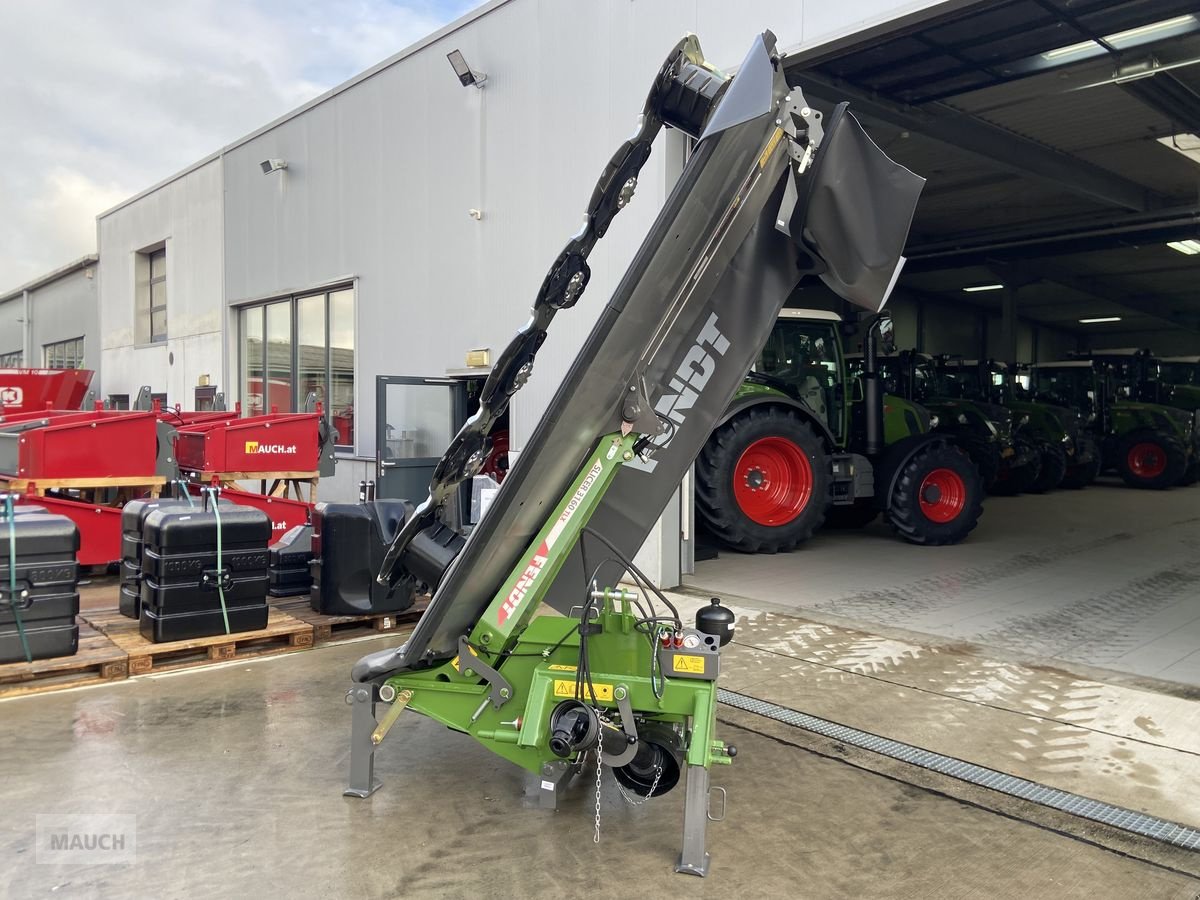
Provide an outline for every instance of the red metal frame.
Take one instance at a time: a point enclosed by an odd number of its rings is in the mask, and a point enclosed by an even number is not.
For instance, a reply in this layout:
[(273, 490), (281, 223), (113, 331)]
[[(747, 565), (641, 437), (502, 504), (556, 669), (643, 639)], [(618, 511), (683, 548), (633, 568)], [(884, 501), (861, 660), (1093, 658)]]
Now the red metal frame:
[(47, 425), (18, 433), (17, 470), (3, 473), (14, 478), (52, 482), (65, 479), (153, 477), (156, 469), (156, 414), (152, 412), (99, 411), (50, 415)]
[(94, 374), (91, 370), (73, 369), (18, 369), (0, 369), (0, 405), (5, 413), (44, 409), (48, 408), (78, 410), (86, 396), (87, 391)]
[(257, 473), (308, 472), (318, 470), (320, 454), (319, 423), (322, 416), (318, 413), (273, 414), (180, 426), (175, 443), (176, 458), (181, 468), (190, 472), (207, 473)]
[(77, 555), (78, 563), (86, 566), (106, 564), (120, 560), (122, 508), (105, 506), (53, 496), (25, 495), (20, 497), (18, 505), (27, 504), (45, 507), (47, 512), (66, 516), (76, 524), (80, 537), (80, 548)]

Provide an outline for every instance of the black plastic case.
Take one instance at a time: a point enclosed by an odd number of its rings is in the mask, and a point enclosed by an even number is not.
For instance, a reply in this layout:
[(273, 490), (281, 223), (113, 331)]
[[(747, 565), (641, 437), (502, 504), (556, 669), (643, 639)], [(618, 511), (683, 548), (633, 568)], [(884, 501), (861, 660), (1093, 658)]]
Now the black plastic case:
[(14, 605), (21, 618), (33, 659), (75, 655), (78, 648), (78, 627), (76, 620), (79, 608), (77, 551), (79, 547), (78, 529), (69, 518), (42, 512), (14, 515), (16, 593), (15, 604), (10, 589), (10, 559), (7, 520), (0, 521), (0, 663), (25, 661), (25, 655), (17, 629)]
[(123, 506), (121, 519), (122, 531), (121, 545), (122, 557), (120, 569), (119, 610), (123, 615), (135, 619), (139, 618), (141, 605), (140, 590), (143, 541), (142, 529), (145, 519), (157, 508), (193, 508), (185, 499), (161, 498), (131, 500)]
[(269, 609), (266, 604), (268, 548), (272, 533), (270, 520), (264, 512), (245, 506), (220, 506), (221, 568), (217, 564), (217, 516), (212, 510), (161, 508), (152, 511), (143, 522), (143, 537), (140, 626), (142, 635), (156, 642), (181, 640), (225, 633), (218, 585), (223, 586), (231, 633), (265, 628)]
[(403, 611), (413, 604), (412, 591), (398, 590), (390, 596), (387, 588), (378, 584), (376, 580), (386, 549), (411, 512), (411, 505), (405, 500), (377, 500), (363, 504), (318, 503), (313, 513), (313, 547), (311, 606), (314, 611), (330, 615), (359, 615)]
[(287, 597), (309, 594), (312, 584), (312, 576), (309, 565), (313, 557), (312, 546), (313, 529), (311, 525), (300, 525), (289, 530), (269, 549), (268, 592), (272, 597)]

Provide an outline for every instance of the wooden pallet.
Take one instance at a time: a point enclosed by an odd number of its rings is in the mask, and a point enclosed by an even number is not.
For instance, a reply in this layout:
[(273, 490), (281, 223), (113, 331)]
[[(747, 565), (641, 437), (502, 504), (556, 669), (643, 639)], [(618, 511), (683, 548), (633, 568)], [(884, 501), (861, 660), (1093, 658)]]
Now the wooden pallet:
[(211, 664), (231, 660), (239, 660), (309, 649), (313, 646), (313, 627), (273, 607), (269, 612), (267, 627), (262, 630), (219, 635), (172, 642), (154, 643), (141, 635), (138, 622), (112, 610), (86, 613), (86, 620), (128, 654), (128, 674), (132, 676)]
[(291, 616), (312, 626), (314, 642), (319, 644), (334, 641), (342, 641), (367, 636), (378, 633), (406, 633), (412, 630), (428, 603), (428, 597), (418, 599), (411, 608), (402, 612), (355, 616), (337, 616), (321, 614), (310, 609), (308, 596), (272, 599), (272, 605), (287, 612)]
[(32, 496), (40, 496), (51, 490), (73, 490), (88, 491), (101, 489), (126, 487), (145, 488), (150, 495), (157, 497), (166, 482), (165, 476), (145, 476), (62, 478), (22, 478), (0, 473), (0, 483), (6, 491), (28, 494)]
[[(295, 499), (316, 504), (319, 479), (318, 471), (243, 472), (213, 472), (183, 468), (182, 475), (188, 480), (201, 485), (216, 484), (224, 488), (240, 489), (239, 482), (258, 481), (260, 488), (257, 492), (266, 496), (291, 499), (294, 491)], [(307, 487), (308, 498), (305, 498), (302, 487)]]
[(128, 654), (107, 637), (82, 620), (79, 620), (80, 635), (78, 652), (72, 656), (35, 660), (31, 663), (22, 662), (0, 665), (0, 699), (125, 679), (128, 673)]

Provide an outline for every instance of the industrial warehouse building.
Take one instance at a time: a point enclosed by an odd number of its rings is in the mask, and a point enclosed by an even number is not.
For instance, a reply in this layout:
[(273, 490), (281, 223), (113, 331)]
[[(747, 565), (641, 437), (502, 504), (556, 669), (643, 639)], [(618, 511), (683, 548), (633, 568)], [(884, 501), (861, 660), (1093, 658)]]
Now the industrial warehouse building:
[[(465, 399), (525, 320), (550, 263), (576, 229), (596, 176), (630, 131), (665, 52), (688, 30), (700, 36), (708, 60), (735, 72), (749, 41), (766, 26), (777, 35), (789, 80), (821, 111), (845, 99), (879, 148), (927, 181), (908, 240), (906, 264), (889, 302), (897, 347), (973, 360), (1044, 364), (1089, 351), (1149, 348), (1159, 357), (1200, 356), (1200, 19), (1190, 3), (1032, 0), (924, 2), (553, 2), (492, 0), (437, 33), (97, 216), (97, 253), (0, 296), (0, 364), (95, 368), (94, 396), (123, 408), (144, 384), (168, 404), (200, 409), (220, 394), (247, 412), (302, 410), (313, 397), (327, 410), (337, 438), (338, 472), (320, 484), (323, 500), (353, 500), (361, 480), (377, 480), (381, 495), (419, 500), (442, 451), (464, 420)], [(896, 540), (882, 520), (858, 529), (824, 529), (792, 553), (738, 553), (712, 533), (697, 508), (697, 470), (684, 479), (637, 559), (655, 583), (693, 597), (720, 595), (751, 623), (739, 636), (751, 661), (722, 684), (749, 697), (769, 681), (774, 702), (1030, 780), (1194, 829), (1200, 824), (1194, 696), (1200, 684), (1200, 580), (1194, 564), (1200, 486), (1137, 492), (1110, 478), (1083, 490), (989, 498), (978, 529), (961, 545), (926, 549)], [(680, 132), (665, 131), (641, 174), (634, 199), (590, 258), (592, 277), (583, 301), (560, 314), (507, 418), (511, 454), (518, 456), (684, 168), (691, 148)], [(1164, 850), (1143, 847), (1146, 832), (1099, 842), (1152, 864), (1154, 879), (1195, 872)], [(787, 306), (852, 316), (850, 305), (806, 281)], [(446, 58), (458, 50), (478, 84), (460, 81)], [(978, 869), (978, 891), (1015, 872)], [(838, 896), (869, 895), (872, 886), (849, 879)], [(1128, 896), (1139, 890), (1114, 873), (1106, 887)], [(938, 887), (913, 883), (897, 896), (935, 895)], [(765, 805), (775, 789), (763, 780), (750, 790)], [(1023, 892), (1050, 897), (1049, 883), (1033, 880)], [(846, 352), (858, 350), (864, 333), (844, 333)], [(338, 659), (344, 670), (360, 655), (347, 648)], [(364, 879), (365, 894), (389, 889)], [(331, 750), (321, 765), (344, 765)]]

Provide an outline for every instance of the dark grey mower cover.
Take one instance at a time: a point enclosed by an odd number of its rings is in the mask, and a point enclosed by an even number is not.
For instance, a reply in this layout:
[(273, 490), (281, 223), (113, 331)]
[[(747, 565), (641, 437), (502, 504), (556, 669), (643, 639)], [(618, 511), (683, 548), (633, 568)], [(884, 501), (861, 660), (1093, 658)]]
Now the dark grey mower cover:
[[(805, 273), (817, 269), (851, 301), (874, 311), (881, 305), (896, 268), (922, 181), (889, 161), (848, 115), (831, 116), (812, 166), (798, 175), (798, 156), (788, 155), (788, 138), (770, 144), (783, 98), (800, 94), (785, 84), (769, 33), (757, 39), (710, 120), (676, 186), (490, 508), (444, 576), (430, 604), (405, 646), (365, 656), (353, 669), (356, 681), (377, 680), (402, 669), (420, 667), (455, 655), (457, 639), (473, 627), (604, 433), (617, 430), (628, 386), (644, 378), (651, 401), (675, 428), (656, 441), (670, 440), (647, 461), (624, 465), (619, 471), (590, 525), (631, 557), (638, 550), (754, 360), (788, 295)], [(585, 576), (578, 546), (555, 582), (552, 603), (561, 609), (583, 601)], [(592, 566), (609, 554), (598, 544), (586, 547)], [(810, 204), (810, 229), (789, 207)], [(609, 584), (623, 569), (615, 564), (600, 580)], [(834, 147), (848, 154), (846, 160), (829, 161)], [(806, 193), (803, 182), (820, 178)]]

